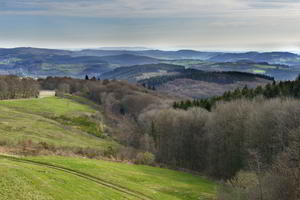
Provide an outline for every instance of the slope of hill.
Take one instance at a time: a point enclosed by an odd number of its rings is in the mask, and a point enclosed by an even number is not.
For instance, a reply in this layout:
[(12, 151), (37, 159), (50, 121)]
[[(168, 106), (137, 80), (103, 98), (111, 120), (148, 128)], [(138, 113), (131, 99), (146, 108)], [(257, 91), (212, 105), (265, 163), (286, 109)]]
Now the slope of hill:
[(185, 69), (184, 68), (183, 66), (167, 64), (148, 64), (146, 65), (138, 65), (127, 67), (123, 67), (117, 68), (112, 71), (105, 73), (100, 76), (101, 79), (112, 79), (123, 80), (127, 80), (131, 82), (135, 82), (144, 79), (157, 76), (175, 74)]
[(198, 176), (194, 176), (190, 174), (152, 167), (109, 162), (105, 161), (59, 157), (39, 157), (25, 158), (0, 156), (0, 193), (2, 199), (28, 200), (37, 199), (69, 199), (80, 200), (85, 199), (89, 200), (100, 199), (164, 200), (206, 200), (215, 198), (217, 184)]
[(235, 62), (217, 62), (198, 60), (173, 60), (166, 63), (182, 65), (188, 68), (198, 69), (205, 71), (235, 71), (246, 72), (250, 73), (263, 74), (274, 77), (277, 80), (294, 80), (300, 72), (300, 68), (295, 67), (281, 64), (270, 64), (266, 62), (256, 62), (249, 60), (239, 60)]
[(14, 100), (0, 101), (0, 141), (5, 147), (14, 151), (28, 153), (38, 153), (37, 151), (49, 150), (51, 152), (56, 152), (60, 149), (65, 149), (69, 152), (83, 150), (80, 148), (88, 148), (93, 149), (100, 154), (107, 150), (107, 148), (118, 148), (118, 144), (109, 138), (103, 139), (106, 133), (100, 128), (105, 126), (93, 120), (93, 116), (97, 115), (96, 111), (89, 107), (89, 106), (77, 103), (71, 100), (54, 97), (47, 97), (40, 99), (30, 99)]
[(181, 78), (183, 79), (176, 79), (156, 87), (156, 90), (179, 97), (186, 98), (192, 98), (194, 99), (205, 98), (222, 95), (225, 91), (231, 91), (238, 88), (242, 88), (246, 85), (250, 88), (257, 88), (255, 87), (262, 85), (260, 86), (267, 85), (265, 84), (272, 82), (265, 79), (258, 78), (253, 81), (238, 81), (233, 83), (225, 84), (212, 82), (208, 82), (196, 80)]
[(197, 98), (204, 98), (222, 94), (226, 91), (235, 89), (238, 87), (243, 87), (246, 85), (251, 88), (256, 87), (259, 85), (264, 85), (273, 81), (274, 79), (270, 77), (258, 74), (245, 73), (241, 72), (210, 72), (193, 69), (186, 69), (181, 71), (176, 74), (172, 74), (160, 76), (153, 77), (139, 81), (139, 83), (147, 86), (152, 88), (155, 87), (159, 91), (165, 92), (177, 96)]
[(272, 82), (274, 79), (264, 75), (238, 72), (205, 71), (194, 69), (187, 69), (183, 66), (170, 64), (164, 64), (143, 65), (139, 65), (128, 67), (117, 68), (112, 71), (105, 73), (100, 76), (101, 79), (108, 79), (127, 80), (131, 82), (137, 82), (143, 85), (151, 88), (155, 88), (159, 91), (166, 92), (173, 95), (185, 97), (200, 98), (223, 94), (223, 92), (247, 85), (252, 88)]

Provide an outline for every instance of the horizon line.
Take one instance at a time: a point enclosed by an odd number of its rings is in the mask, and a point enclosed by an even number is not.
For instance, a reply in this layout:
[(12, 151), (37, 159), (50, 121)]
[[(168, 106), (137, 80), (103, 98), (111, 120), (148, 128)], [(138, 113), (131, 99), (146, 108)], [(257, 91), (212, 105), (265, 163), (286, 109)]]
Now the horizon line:
[(96, 50), (117, 51), (145, 51), (149, 50), (170, 51), (175, 51), (173, 52), (187, 50), (187, 51), (208, 52), (214, 52), (239, 53), (256, 52), (260, 53), (275, 52), (287, 52), (296, 54), (300, 54), (300, 50), (278, 49), (261, 50), (257, 49), (247, 49), (241, 50), (241, 48), (237, 48), (236, 50), (220, 49), (212, 49), (202, 48), (204, 49), (198, 48), (188, 48), (190, 47), (184, 48), (179, 48), (171, 47), (167, 48), (159, 47), (155, 48), (155, 47), (133, 46), (112, 46), (86, 47), (70, 48), (72, 47), (61, 47), (33, 46), (22, 45), (18, 46), (0, 47), (0, 49), (9, 49), (28, 48), (37, 49), (58, 50), (74, 51), (91, 50)]

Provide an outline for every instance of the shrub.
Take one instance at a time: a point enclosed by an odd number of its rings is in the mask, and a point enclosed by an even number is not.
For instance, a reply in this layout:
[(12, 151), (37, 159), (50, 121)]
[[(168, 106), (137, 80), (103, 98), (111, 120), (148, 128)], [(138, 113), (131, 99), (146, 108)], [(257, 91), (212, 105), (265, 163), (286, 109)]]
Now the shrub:
[(136, 163), (138, 164), (149, 165), (153, 165), (155, 161), (155, 157), (152, 153), (148, 152), (143, 152), (145, 153), (138, 153), (136, 159)]
[(117, 152), (117, 150), (111, 146), (109, 146), (103, 153), (105, 157), (115, 157)]

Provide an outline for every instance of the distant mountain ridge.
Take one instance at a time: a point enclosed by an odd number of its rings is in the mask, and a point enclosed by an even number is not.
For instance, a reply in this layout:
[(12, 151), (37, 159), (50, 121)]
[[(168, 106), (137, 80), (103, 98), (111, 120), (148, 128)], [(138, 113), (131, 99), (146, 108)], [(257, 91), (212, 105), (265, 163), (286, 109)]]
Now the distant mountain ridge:
[[(98, 76), (111, 71), (119, 67), (162, 63), (169, 64), (181, 65), (187, 68), (201, 68), (201, 70), (234, 71), (248, 72), (259, 73), (265, 73), (277, 77), (278, 80), (291, 80), (299, 74), (300, 70), (300, 55), (287, 52), (251, 52), (241, 53), (211, 52), (188, 50), (168, 51), (143, 49), (135, 50), (134, 48), (130, 49), (125, 48), (120, 50), (110, 49), (86, 49), (74, 51), (69, 50), (22, 47), (21, 48), (5, 49), (0, 49), (0, 74), (12, 74), (24, 76), (31, 76), (35, 77), (44, 76), (63, 76), (82, 77), (86, 74)], [(264, 65), (257, 69), (257, 65)], [(269, 69), (259, 69), (265, 67)]]
[(158, 59), (208, 59), (214, 56), (219, 54), (220, 53), (212, 52), (203, 52), (191, 50), (168, 51), (156, 50), (143, 50), (139, 51), (119, 50), (96, 50), (88, 49), (87, 50), (83, 50), (76, 52), (77, 55), (81, 55), (102, 56), (109, 56), (125, 54), (129, 54), (143, 56), (152, 57)]
[(241, 60), (250, 60), (256, 62), (267, 62), (271, 64), (278, 64), (295, 65), (299, 65), (300, 61), (300, 56), (296, 54), (287, 52), (266, 52), (262, 53), (256, 52), (248, 52), (244, 53), (222, 53), (208, 59), (211, 61), (218, 62), (235, 62)]

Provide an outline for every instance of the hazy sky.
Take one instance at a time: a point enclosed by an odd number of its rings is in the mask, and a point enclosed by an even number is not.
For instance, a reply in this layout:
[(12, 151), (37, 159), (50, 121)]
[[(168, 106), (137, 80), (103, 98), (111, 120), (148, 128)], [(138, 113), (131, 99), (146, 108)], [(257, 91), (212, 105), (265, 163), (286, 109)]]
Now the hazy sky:
[(188, 48), (204, 50), (259, 50), (263, 51), (278, 50), (300, 51), (300, 0), (0, 0), (0, 47), (29, 46), (55, 48), (80, 48), (110, 46), (143, 46), (155, 48), (171, 49)]

